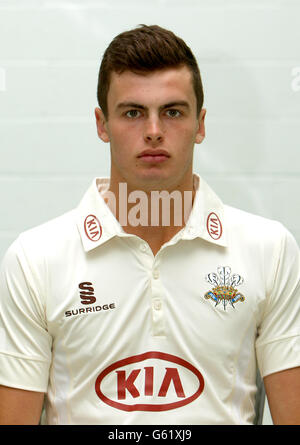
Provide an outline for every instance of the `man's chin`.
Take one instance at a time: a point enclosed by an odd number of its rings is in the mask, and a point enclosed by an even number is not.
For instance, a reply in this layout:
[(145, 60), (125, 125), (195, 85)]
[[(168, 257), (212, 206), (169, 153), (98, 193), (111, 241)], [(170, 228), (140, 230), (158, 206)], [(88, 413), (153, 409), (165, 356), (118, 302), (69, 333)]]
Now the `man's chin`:
[(161, 173), (150, 173), (152, 174), (147, 174), (136, 177), (134, 182), (132, 184), (128, 183), (128, 188), (130, 187), (132, 189), (138, 190), (142, 190), (146, 192), (154, 190), (164, 190), (168, 189), (170, 178), (170, 177)]

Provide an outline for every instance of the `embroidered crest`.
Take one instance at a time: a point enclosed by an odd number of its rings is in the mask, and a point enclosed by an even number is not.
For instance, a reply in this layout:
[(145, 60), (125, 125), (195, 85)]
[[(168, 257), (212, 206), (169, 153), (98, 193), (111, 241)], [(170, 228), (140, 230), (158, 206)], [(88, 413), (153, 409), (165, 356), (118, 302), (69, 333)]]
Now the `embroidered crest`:
[(243, 302), (246, 298), (234, 287), (243, 284), (244, 280), (240, 275), (236, 274), (231, 275), (231, 268), (227, 266), (223, 267), (217, 267), (217, 274), (213, 272), (208, 274), (205, 278), (207, 282), (215, 286), (212, 290), (208, 291), (203, 297), (207, 299), (211, 299), (215, 302), (215, 306), (221, 303), (225, 310), (228, 303), (234, 308), (234, 304), (238, 302), (238, 301)]

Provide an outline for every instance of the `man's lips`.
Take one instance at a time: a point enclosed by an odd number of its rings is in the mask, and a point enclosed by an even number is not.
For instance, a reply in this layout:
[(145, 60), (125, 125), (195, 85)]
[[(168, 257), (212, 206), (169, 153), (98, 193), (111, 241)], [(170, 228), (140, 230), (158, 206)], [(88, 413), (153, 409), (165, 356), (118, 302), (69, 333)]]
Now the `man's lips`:
[(162, 162), (169, 158), (170, 156), (166, 151), (162, 150), (146, 150), (139, 155), (138, 154), (138, 158), (142, 160), (143, 162), (156, 163)]

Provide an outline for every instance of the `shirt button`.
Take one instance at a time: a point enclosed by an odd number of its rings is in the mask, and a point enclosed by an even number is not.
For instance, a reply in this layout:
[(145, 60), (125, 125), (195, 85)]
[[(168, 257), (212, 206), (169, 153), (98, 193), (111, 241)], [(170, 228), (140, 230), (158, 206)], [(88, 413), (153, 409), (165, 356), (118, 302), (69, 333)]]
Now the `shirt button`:
[(160, 310), (162, 305), (161, 306), (161, 302), (159, 301), (155, 301), (153, 305), (154, 309), (156, 310)]
[(143, 253), (144, 252), (147, 250), (147, 245), (145, 244), (141, 244), (140, 249)]
[(159, 271), (158, 270), (154, 270), (153, 273), (153, 277), (154, 279), (158, 279), (159, 277)]

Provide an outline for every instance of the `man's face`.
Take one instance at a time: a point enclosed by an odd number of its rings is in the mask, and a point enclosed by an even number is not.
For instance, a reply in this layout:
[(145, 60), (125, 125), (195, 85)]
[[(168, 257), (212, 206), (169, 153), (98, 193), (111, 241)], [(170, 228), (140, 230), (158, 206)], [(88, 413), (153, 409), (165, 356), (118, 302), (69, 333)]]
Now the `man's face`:
[(110, 142), (111, 154), (111, 182), (126, 182), (129, 188), (133, 190), (168, 190), (181, 188), (190, 184), (192, 173), (193, 150), (195, 143), (201, 143), (205, 136), (204, 119), (206, 110), (202, 110), (199, 117), (196, 116), (196, 99), (192, 82), (192, 75), (188, 68), (184, 67), (159, 70), (143, 75), (127, 71), (120, 74), (113, 72), (107, 97), (108, 113), (108, 120), (106, 121), (102, 112), (98, 107), (95, 111), (98, 134), (103, 141)]

